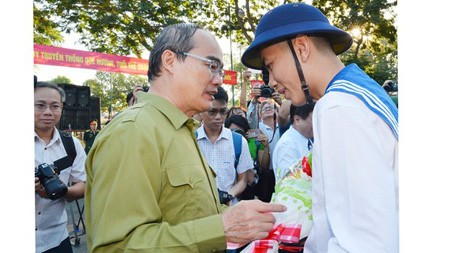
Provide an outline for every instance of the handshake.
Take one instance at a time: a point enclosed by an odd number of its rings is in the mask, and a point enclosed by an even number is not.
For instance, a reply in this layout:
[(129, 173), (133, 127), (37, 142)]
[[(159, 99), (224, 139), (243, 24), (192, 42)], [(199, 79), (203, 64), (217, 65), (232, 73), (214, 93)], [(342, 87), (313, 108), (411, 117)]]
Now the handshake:
[(225, 191), (223, 191), (219, 189), (218, 188), (219, 194), (219, 199), (221, 204), (226, 204), (234, 198), (232, 195)]

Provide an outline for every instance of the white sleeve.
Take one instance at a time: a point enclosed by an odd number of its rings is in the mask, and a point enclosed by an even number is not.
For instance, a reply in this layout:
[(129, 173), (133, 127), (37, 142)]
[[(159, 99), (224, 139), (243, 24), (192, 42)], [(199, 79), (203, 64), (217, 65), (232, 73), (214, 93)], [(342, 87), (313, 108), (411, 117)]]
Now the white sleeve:
[(360, 101), (346, 98), (352, 101), (323, 109), (318, 116), (317, 127), (314, 132), (315, 138), (319, 147), (315, 146), (320, 154), (312, 159), (319, 159), (317, 168), (313, 167), (313, 177), (317, 174), (323, 181), (323, 192), (326, 217), (333, 235), (328, 242), (328, 252), (398, 252), (398, 211), (396, 203), (396, 186), (395, 165), (393, 165), (396, 141), (389, 128), (379, 117), (372, 112)]
[(258, 114), (257, 116), (258, 103), (254, 104), (251, 102), (250, 102), (246, 113), (247, 119), (249, 123), (251, 129), (257, 129), (258, 127)]
[(278, 141), (273, 152), (272, 165), (273, 168), (275, 172), (276, 179), (276, 183), (280, 181), (289, 171), (289, 167), (299, 159), (299, 157), (297, 157), (297, 153), (292, 147), (289, 142), (287, 142), (281, 141), (283, 142)]

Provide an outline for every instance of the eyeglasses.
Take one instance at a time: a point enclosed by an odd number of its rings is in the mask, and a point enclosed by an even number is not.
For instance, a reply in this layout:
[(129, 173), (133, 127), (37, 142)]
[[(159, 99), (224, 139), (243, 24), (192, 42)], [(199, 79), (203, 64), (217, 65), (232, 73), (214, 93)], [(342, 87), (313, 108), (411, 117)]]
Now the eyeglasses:
[(36, 111), (44, 112), (47, 108), (50, 108), (50, 111), (53, 112), (57, 112), (61, 111), (61, 106), (58, 104), (46, 105), (48, 104), (35, 104), (34, 106)]
[(227, 114), (228, 110), (225, 108), (221, 108), (223, 109), (214, 109), (207, 111), (208, 115), (211, 117), (213, 117), (217, 115), (217, 113), (220, 113), (221, 116), (225, 116)]
[(222, 68), (220, 67), (220, 63), (215, 60), (210, 59), (206, 58), (193, 54), (185, 52), (177, 52), (175, 53), (180, 54), (185, 56), (189, 56), (203, 61), (209, 64), (208, 67), (210, 72), (213, 76), (218, 75), (222, 78), (224, 77), (224, 72)]

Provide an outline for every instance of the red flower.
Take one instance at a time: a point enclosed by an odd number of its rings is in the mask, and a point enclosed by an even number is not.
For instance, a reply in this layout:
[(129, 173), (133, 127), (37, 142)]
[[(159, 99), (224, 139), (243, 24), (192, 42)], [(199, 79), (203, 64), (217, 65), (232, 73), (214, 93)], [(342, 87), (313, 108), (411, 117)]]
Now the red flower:
[(312, 177), (312, 172), (311, 167), (308, 160), (309, 160), (307, 156), (305, 156), (304, 158), (303, 156), (302, 163), (302, 168), (303, 172), (305, 172), (308, 176)]

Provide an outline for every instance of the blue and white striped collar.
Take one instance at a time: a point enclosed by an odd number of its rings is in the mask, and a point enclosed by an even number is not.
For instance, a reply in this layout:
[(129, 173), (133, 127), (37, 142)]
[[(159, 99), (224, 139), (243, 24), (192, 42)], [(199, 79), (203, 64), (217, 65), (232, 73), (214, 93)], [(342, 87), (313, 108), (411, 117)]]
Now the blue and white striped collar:
[(382, 87), (366, 74), (355, 64), (350, 64), (335, 76), (326, 89), (325, 94), (331, 91), (336, 91), (354, 95), (355, 96), (362, 100), (367, 107), (385, 121), (390, 127), (397, 140), (398, 140), (398, 110), (394, 103)]

